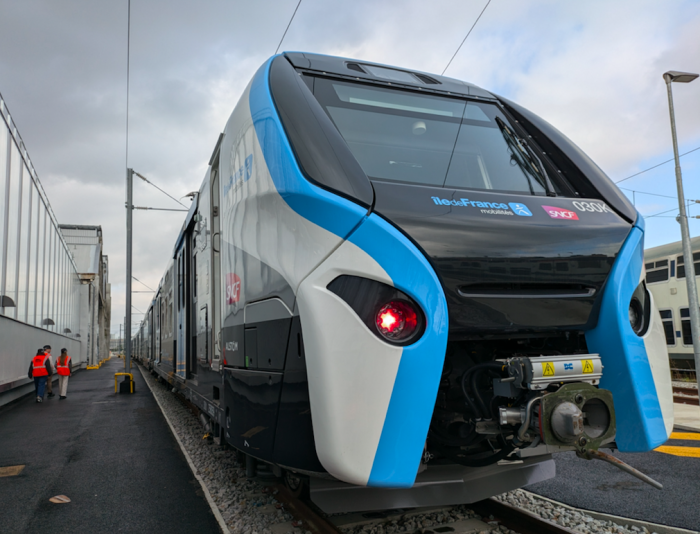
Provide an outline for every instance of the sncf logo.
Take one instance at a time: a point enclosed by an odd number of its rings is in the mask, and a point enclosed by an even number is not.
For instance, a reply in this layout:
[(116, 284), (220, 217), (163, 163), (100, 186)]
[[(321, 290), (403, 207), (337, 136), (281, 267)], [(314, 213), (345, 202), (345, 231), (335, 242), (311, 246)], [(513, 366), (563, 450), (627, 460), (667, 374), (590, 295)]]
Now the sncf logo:
[(238, 275), (234, 273), (228, 273), (226, 276), (226, 303), (229, 305), (237, 303), (240, 299), (241, 281)]
[(543, 205), (542, 207), (552, 219), (579, 220), (578, 215), (574, 212), (563, 208)]

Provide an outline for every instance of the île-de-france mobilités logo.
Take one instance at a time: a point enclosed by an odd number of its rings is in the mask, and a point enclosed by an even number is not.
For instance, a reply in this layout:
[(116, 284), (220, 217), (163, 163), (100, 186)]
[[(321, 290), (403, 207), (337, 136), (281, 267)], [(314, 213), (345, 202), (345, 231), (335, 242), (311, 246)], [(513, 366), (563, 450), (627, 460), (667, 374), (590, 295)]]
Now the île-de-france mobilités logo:
[(529, 210), (527, 206), (521, 203), (509, 203), (509, 206), (514, 213), (519, 216), (524, 216), (531, 217), (532, 215), (531, 211)]

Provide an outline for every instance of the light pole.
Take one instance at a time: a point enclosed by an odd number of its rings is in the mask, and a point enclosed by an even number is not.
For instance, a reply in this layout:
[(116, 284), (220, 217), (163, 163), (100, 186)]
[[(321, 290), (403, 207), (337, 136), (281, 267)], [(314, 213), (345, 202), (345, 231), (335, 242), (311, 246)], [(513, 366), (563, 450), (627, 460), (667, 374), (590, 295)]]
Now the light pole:
[(667, 71), (663, 76), (667, 86), (669, 108), (675, 163), (675, 172), (680, 215), (679, 220), (681, 231), (686, 280), (689, 303), (690, 320), (696, 373), (696, 381), (700, 372), (700, 309), (696, 284), (693, 256), (691, 247), (685, 203), (678, 147), (672, 91), (672, 82), (688, 83), (698, 78), (698, 74), (674, 71)]

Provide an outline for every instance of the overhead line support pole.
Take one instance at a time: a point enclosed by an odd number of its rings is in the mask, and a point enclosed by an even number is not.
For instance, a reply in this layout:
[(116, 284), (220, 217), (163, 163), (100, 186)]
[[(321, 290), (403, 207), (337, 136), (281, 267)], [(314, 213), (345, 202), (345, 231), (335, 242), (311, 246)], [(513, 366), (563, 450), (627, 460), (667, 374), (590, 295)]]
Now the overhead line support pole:
[(131, 354), (131, 334), (132, 280), (132, 226), (133, 204), (133, 169), (127, 167), (126, 181), (127, 179), (126, 220), (126, 299), (125, 344), (125, 359), (124, 364), (125, 372), (129, 372), (130, 368)]

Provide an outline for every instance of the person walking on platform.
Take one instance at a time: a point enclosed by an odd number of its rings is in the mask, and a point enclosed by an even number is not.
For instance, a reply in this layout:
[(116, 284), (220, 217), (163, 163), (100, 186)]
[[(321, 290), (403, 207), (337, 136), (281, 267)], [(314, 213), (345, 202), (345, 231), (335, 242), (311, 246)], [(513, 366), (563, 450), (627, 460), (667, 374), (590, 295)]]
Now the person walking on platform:
[[(52, 379), (50, 376), (47, 380), (47, 397), (50, 398), (54, 396), (53, 392), (52, 391)], [(51, 354), (51, 346), (46, 344), (43, 348), (45, 354), (49, 356), (48, 357), (49, 362), (53, 365)]]
[(67, 352), (67, 348), (62, 348), (61, 353), (56, 362), (56, 369), (58, 374), (59, 386), (59, 400), (62, 400), (66, 398), (68, 380), (72, 373), (71, 370), (71, 359)]
[(47, 381), (50, 380), (51, 376), (53, 373), (50, 360), (43, 349), (39, 349), (31, 361), (28, 373), (30, 377), (34, 378), (36, 394), (36, 402), (43, 402), (43, 398)]

